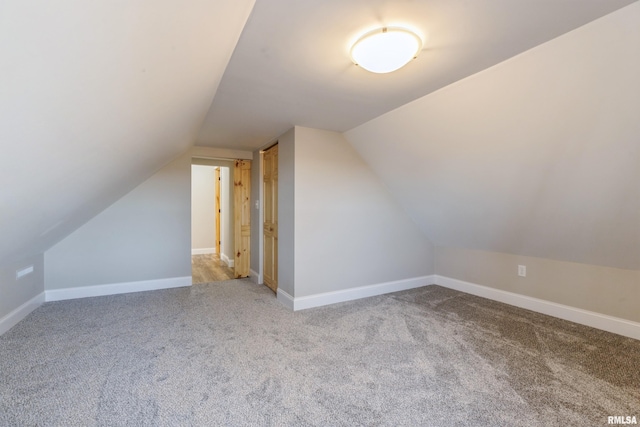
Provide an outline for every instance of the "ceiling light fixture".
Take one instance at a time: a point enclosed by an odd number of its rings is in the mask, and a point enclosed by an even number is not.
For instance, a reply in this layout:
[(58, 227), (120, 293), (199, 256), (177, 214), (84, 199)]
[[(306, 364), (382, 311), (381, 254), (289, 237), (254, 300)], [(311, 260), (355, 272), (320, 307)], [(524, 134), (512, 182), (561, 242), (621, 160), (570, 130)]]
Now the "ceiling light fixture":
[(355, 42), (351, 49), (351, 57), (353, 62), (357, 65), (373, 73), (388, 73), (400, 69), (417, 56), (421, 51), (423, 43), (421, 38), (413, 32), (404, 28), (398, 27), (384, 27), (366, 33)]

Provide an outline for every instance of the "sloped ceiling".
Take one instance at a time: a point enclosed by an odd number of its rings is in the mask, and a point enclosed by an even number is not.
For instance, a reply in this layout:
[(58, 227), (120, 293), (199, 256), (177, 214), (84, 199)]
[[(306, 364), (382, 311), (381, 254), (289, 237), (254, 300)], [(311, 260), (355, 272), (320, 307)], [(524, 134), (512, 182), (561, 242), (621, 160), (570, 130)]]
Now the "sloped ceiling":
[(426, 235), (437, 245), (501, 252), (628, 269), (640, 270), (640, 78), (640, 4), (636, 3), (475, 75), (385, 114), (346, 133), (346, 137), (381, 177)]
[[(444, 100), (435, 91), (634, 2), (630, 0), (476, 0), (368, 0), (340, 1), (259, 0), (253, 9), (253, 0), (171, 0), (89, 1), (4, 0), (0, 8), (0, 264), (49, 248), (193, 144), (254, 150), (295, 125), (343, 132), (431, 92), (433, 97), (420, 99), (438, 114), (423, 116), (421, 108), (385, 116), (349, 134), (354, 144), (393, 190), (427, 235), (438, 243), (509, 251), (537, 253), (610, 265), (635, 266), (634, 252), (622, 258), (605, 253), (611, 248), (634, 247), (637, 234), (626, 235), (637, 205), (623, 203), (621, 207), (604, 207), (569, 226), (570, 234), (562, 234), (577, 208), (549, 211), (548, 205), (526, 202), (543, 197), (562, 199), (564, 193), (546, 193), (540, 186), (566, 185), (569, 192), (581, 185), (573, 178), (551, 179), (536, 166), (557, 174), (581, 145), (565, 145), (557, 152), (550, 147), (565, 136), (572, 141), (606, 130), (617, 136), (615, 116), (603, 129), (594, 124), (578, 132), (575, 127), (552, 128), (553, 138), (544, 138), (537, 129), (536, 144), (523, 145), (528, 133), (507, 133), (484, 123), (513, 109), (514, 95), (524, 87), (512, 72), (504, 83), (474, 87)], [(404, 21), (428, 36), (427, 49), (405, 69), (390, 75), (373, 75), (352, 65), (348, 58), (349, 43), (365, 29)], [(619, 217), (626, 226), (598, 225), (597, 236), (614, 233), (616, 241), (592, 252), (582, 246), (554, 248), (558, 240), (535, 235), (541, 225), (513, 235), (512, 242), (493, 242), (500, 218), (514, 231), (528, 215), (534, 223), (551, 221), (554, 227), (545, 234), (571, 237), (604, 218), (612, 225)], [(488, 160), (492, 172), (474, 171), (494, 177), (465, 188), (476, 176), (456, 174), (474, 161), (467, 155), (479, 130), (486, 140), (508, 141), (513, 135), (531, 156), (513, 154), (517, 161), (495, 148), (504, 161)], [(637, 153), (632, 146), (622, 145), (628, 156), (619, 155), (624, 167), (598, 172), (604, 181), (589, 180), (606, 202), (636, 197), (633, 186), (609, 192), (606, 185), (639, 178), (627, 167)], [(573, 107), (562, 101), (562, 111), (553, 98), (548, 104), (533, 103), (531, 114), (544, 115), (547, 110), (561, 114)], [(580, 173), (596, 166), (594, 158), (612, 154), (602, 147), (594, 148)], [(576, 117), (589, 123), (598, 104), (592, 99)], [(600, 85), (597, 74), (569, 95), (577, 96)], [(489, 218), (488, 231), (478, 234), (462, 225)], [(520, 202), (518, 210), (492, 219), (497, 207)], [(602, 63), (588, 59), (590, 45), (577, 44), (589, 66), (600, 71)], [(525, 165), (532, 168), (520, 186), (508, 187)], [(528, 89), (519, 100), (549, 92)], [(541, 72), (553, 90), (554, 80), (544, 66)], [(446, 226), (436, 220), (453, 215), (460, 216)], [(415, 174), (398, 167), (408, 158)], [(528, 130), (540, 121), (520, 119)], [(630, 124), (622, 132), (639, 134)], [(479, 206), (473, 215), (466, 211), (470, 205)], [(615, 113), (626, 113), (611, 100)], [(570, 76), (566, 84), (583, 81)], [(594, 91), (594, 99), (608, 92)], [(561, 67), (550, 67), (564, 77)], [(583, 206), (595, 199), (581, 198)], [(586, 243), (607, 242), (602, 237)], [(626, 54), (636, 59), (638, 50)], [(479, 100), (491, 100), (492, 108)], [(576, 76), (582, 69), (574, 64)], [(445, 91), (457, 91), (455, 84)]]
[(43, 251), (134, 187), (192, 144), (209, 107), (226, 66), (253, 5), (254, 0), (165, 0), (91, 1), (3, 0), (0, 4), (0, 263)]
[[(383, 0), (258, 0), (241, 36), (204, 124), (197, 137), (196, 145), (250, 149), (257, 149), (296, 125), (343, 132), (404, 104), (489, 67), (631, 3), (632, 0)], [(382, 75), (370, 73), (352, 64), (349, 55), (350, 44), (363, 32), (387, 25), (408, 25), (427, 38), (424, 51), (406, 67), (394, 73)]]

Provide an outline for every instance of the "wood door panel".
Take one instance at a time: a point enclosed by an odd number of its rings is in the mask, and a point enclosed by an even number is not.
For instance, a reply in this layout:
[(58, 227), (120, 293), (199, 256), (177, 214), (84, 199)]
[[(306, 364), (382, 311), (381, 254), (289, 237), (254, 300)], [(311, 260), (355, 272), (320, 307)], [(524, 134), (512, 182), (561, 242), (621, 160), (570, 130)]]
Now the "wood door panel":
[(248, 160), (238, 160), (235, 162), (234, 175), (234, 224), (235, 254), (234, 269), (236, 278), (248, 277), (250, 269), (250, 222), (251, 202), (250, 204), (251, 162)]

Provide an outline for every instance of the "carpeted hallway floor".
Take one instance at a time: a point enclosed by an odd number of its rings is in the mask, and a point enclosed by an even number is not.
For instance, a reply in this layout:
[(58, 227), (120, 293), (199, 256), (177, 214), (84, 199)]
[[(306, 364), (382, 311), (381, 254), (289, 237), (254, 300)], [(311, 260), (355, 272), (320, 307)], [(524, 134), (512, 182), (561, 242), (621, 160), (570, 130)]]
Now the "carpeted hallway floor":
[(269, 289), (241, 280), (176, 289), (49, 303), (45, 304), (0, 338), (0, 426), (355, 426), (606, 426), (608, 415), (640, 416), (640, 342), (435, 286), (292, 313), (279, 304)]

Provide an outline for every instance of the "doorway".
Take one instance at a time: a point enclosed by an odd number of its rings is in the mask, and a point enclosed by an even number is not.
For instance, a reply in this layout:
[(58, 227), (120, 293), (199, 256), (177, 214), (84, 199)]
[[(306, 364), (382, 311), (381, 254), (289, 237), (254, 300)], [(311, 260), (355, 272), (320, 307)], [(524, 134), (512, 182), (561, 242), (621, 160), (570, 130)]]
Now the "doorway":
[(192, 255), (192, 283), (208, 283), (234, 279), (233, 210), (233, 189), (232, 168), (223, 161), (204, 161), (192, 164)]

